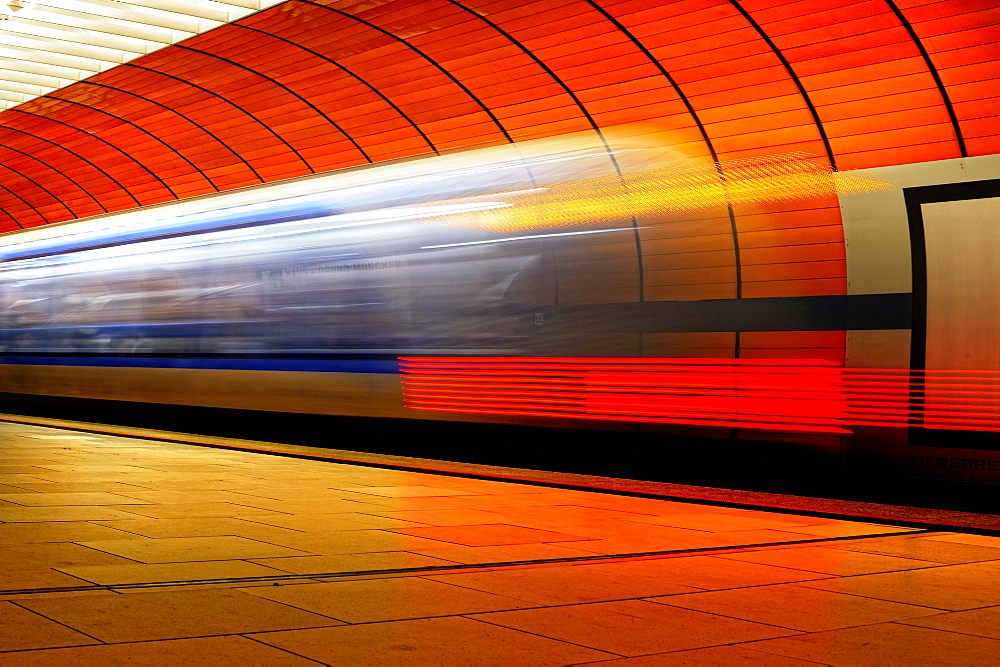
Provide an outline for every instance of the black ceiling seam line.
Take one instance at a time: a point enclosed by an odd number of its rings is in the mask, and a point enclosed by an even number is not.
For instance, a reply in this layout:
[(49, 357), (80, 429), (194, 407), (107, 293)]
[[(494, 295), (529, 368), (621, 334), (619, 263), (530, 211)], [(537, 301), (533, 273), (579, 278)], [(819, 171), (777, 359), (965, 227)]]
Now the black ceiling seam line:
[(0, 211), (5, 215), (21, 229), (25, 229), (20, 224), (15, 217), (10, 214), (7, 210), (0, 206)]
[(157, 181), (177, 200), (177, 197), (173, 190), (165, 181), (143, 164), (137, 160), (128, 153), (100, 136), (71, 124), (37, 113), (25, 111), (15, 107), (7, 111), (17, 112), (67, 127), (97, 140), (113, 149), (129, 159), (144, 170)]
[(662, 76), (666, 79), (679, 98), (694, 121), (715, 164), (719, 162), (718, 154), (703, 122), (687, 96), (684, 93), (677, 82), (662, 64), (634, 34), (616, 18), (593, 0), (585, 0), (627, 37), (659, 71)]
[[(49, 224), (49, 221), (33, 206), (26, 201), (23, 197), (4, 185), (0, 184), (0, 188), (8, 192), (19, 200), (36, 216), (41, 219), (43, 225)], [(15, 218), (12, 218), (17, 226), (24, 230), (24, 226)]]
[[(209, 136), (223, 148), (242, 162), (254, 175), (261, 184), (265, 181), (249, 162), (206, 127), (200, 123), (195, 121), (188, 116), (168, 106), (139, 93), (107, 84), (89, 80), (80, 81), (77, 85), (85, 84), (114, 90), (137, 98), (161, 108), (180, 117)], [(215, 189), (219, 191), (218, 187), (209, 179)]]
[[(693, 119), (709, 151), (720, 180), (726, 190), (726, 178), (713, 142), (702, 120), (690, 100), (677, 82), (665, 67), (635, 35), (614, 16), (594, 0), (586, 0), (637, 47), (669, 83)], [(734, 249), (735, 277), (735, 298), (742, 298), (743, 285), (741, 249), (735, 213), (732, 203), (727, 195), (727, 210)], [(736, 356), (739, 357), (739, 336), (737, 336)]]
[(76, 218), (78, 217), (62, 200), (57, 197), (47, 188), (33, 178), (27, 176), (18, 170), (6, 164), (0, 164), (4, 168), (10, 171), (33, 184), (38, 188), (43, 191), (69, 213), (72, 218)]
[(965, 158), (969, 156), (958, 118), (949, 95), (941, 77), (929, 54), (912, 25), (893, 0), (884, 0), (887, 5), (902, 25), (918, 50), (939, 91), (951, 122), (960, 151), (960, 156)]
[(263, 122), (254, 115), (226, 97), (211, 90), (171, 74), (155, 69), (135, 64), (134, 61), (120, 65), (120, 67), (131, 67), (172, 79), (190, 87), (197, 89), (222, 101), (238, 110), (263, 128), (295, 154), (311, 173), (316, 173), (299, 153), (280, 135), (273, 130), (270, 126)]
[(229, 25), (249, 30), (271, 37), (307, 52), (333, 65), (366, 87), (379, 97), (403, 118), (421, 137), (432, 151), (439, 156), (440, 152), (419, 126), (397, 105), (378, 89), (352, 70), (333, 59), (328, 57), (317, 51), (298, 43), (270, 32), (237, 22)]
[(171, 151), (183, 160), (199, 173), (206, 182), (217, 192), (220, 191), (201, 169), (176, 149), (156, 135), (130, 120), (97, 107), (77, 101), (49, 95), (43, 95), (44, 98), (81, 106), (90, 110), (105, 114), (121, 122), (129, 125), (144, 133)]
[[(597, 135), (604, 147), (618, 176), (623, 176), (620, 166), (602, 130), (586, 107), (573, 90), (545, 63), (538, 56), (512, 35), (484, 15), (478, 13), (463, 5), (457, 0), (445, 0), (451, 4), (467, 12), (477, 19), (485, 23), (501, 35), (531, 59), (551, 77), (573, 101)], [(633, 236), (636, 249), (638, 279), (638, 301), (645, 301), (643, 254), (637, 220), (633, 214), (631, 220), (633, 231)]]
[[(396, 41), (412, 51), (444, 75), (464, 92), (492, 121), (500, 131), (508, 143), (516, 147), (516, 143), (508, 131), (490, 108), (463, 83), (442, 65), (405, 39), (379, 26), (344, 11), (320, 4), (312, 0), (297, 0), (298, 2), (318, 7), (362, 24)], [(537, 183), (530, 167), (522, 163), (534, 187)]]
[(309, 0), (292, 0), (305, 4), (311, 5), (337, 14), (365, 25), (390, 38), (402, 44), (416, 53), (443, 74), (456, 85), (487, 114), (503, 135), (508, 143), (514, 143), (514, 139), (489, 107), (484, 103), (465, 85), (439, 63), (417, 47), (397, 35), (370, 22), (344, 11)]
[[(324, 119), (346, 138), (370, 165), (373, 161), (360, 144), (337, 123), (324, 112), (307, 99), (279, 81), (251, 67), (225, 57), (216, 54), (180, 44), (174, 44), (175, 47), (214, 58), (240, 68), (273, 84), (299, 100)], [(316, 173), (315, 169), (306, 162), (312, 173)]]
[(728, 0), (731, 4), (744, 18), (765, 42), (781, 63), (797, 89), (811, 115), (825, 149), (829, 163), (834, 171), (838, 170), (836, 159), (828, 136), (815, 106), (803, 84), (789, 61), (761, 26), (742, 5), (739, 0)]
[(535, 54), (517, 39), (490, 19), (461, 4), (458, 0), (444, 0), (447, 2), (467, 12), (483, 22), (496, 31), (530, 58), (552, 78), (572, 100), (601, 140), (617, 173), (621, 176), (621, 169), (601, 129), (585, 106), (576, 94), (556, 73)]
[[(58, 168), (53, 166), (48, 163), (41, 160), (33, 155), (12, 147), (4, 143), (0, 148), (13, 151), (33, 160), (57, 173), (79, 190), (82, 193), (89, 198), (107, 214), (108, 210), (97, 198)], [(67, 210), (70, 210), (71, 214), (75, 218), (81, 217), (67, 206)], [(0, 126), (0, 130), (5, 129), (7, 126)]]
[[(88, 164), (106, 177), (121, 189), (138, 207), (142, 205), (131, 192), (120, 182), (105, 170), (81, 155), (60, 144), (22, 129), (4, 125), (1, 129), (16, 131), (52, 145), (73, 155), (82, 161)], [(105, 212), (109, 212), (108, 209), (98, 202)], [(69, 179), (73, 182), (83, 189), (75, 180)], [(89, 194), (89, 190), (84, 190)], [(15, 110), (10, 108), (8, 111)], [(93, 198), (97, 201), (96, 197)]]

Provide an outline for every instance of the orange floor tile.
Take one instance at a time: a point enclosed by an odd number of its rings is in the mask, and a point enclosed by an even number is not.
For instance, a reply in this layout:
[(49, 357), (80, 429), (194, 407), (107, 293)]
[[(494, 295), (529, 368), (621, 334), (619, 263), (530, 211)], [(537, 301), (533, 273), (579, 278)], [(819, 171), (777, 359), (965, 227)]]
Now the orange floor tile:
[(752, 509), (300, 458), (0, 421), (0, 665), (232, 664), (281, 665), (319, 664), (562, 665), (619, 662), (625, 664), (997, 664), (1000, 648), (1000, 537), (795, 513)]

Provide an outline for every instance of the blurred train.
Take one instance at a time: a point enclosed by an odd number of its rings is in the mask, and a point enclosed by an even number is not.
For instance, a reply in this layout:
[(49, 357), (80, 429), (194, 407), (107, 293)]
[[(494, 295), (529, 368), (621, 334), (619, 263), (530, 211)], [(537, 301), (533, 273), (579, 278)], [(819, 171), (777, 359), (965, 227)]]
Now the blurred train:
[[(986, 202), (960, 218), (996, 216), (996, 182), (980, 179), (955, 196), (934, 186), (906, 187), (905, 176), (832, 172), (807, 156), (792, 155), (722, 164), (693, 163), (676, 152), (635, 142), (579, 137), (490, 148), (360, 168), (5, 235), (0, 240), (0, 391), (12, 395), (42, 395), (299, 413), (641, 429), (753, 440), (782, 440), (820, 448), (875, 448), (921, 474), (933, 473), (980, 481), (1000, 481), (1000, 360), (995, 359), (999, 293), (988, 285), (970, 301), (972, 316), (947, 314), (955, 293), (933, 291), (949, 281), (948, 251), (934, 251), (935, 233), (913, 236), (924, 204)], [(840, 206), (847, 235), (847, 279), (890, 259), (879, 254), (892, 243), (913, 245), (912, 264), (886, 272), (913, 272), (909, 288), (831, 289), (826, 293), (796, 293), (752, 298), (740, 292), (740, 239), (734, 210), (804, 207)], [(731, 226), (730, 264), (737, 277), (702, 299), (646, 290), (653, 267), (649, 247), (678, 230), (707, 220)], [(907, 238), (865, 235), (886, 200), (902, 211)], [(748, 354), (740, 335), (780, 331), (790, 342), (787, 354)], [(840, 334), (831, 354), (815, 353), (816, 331)], [(719, 252), (717, 235), (707, 234), (699, 252)], [(956, 344), (973, 350), (959, 361), (946, 350)], [(965, 235), (983, 247), (983, 226)]]

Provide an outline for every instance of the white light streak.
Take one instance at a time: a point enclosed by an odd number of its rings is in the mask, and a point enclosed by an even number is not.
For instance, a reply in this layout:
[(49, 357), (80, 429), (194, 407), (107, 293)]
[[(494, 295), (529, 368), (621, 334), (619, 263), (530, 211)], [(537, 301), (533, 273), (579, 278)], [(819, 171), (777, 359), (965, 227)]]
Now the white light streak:
[(638, 229), (644, 229), (647, 227), (627, 227), (621, 228), (594, 230), (532, 235), (477, 241), (425, 246), (420, 249), (435, 249), (478, 245), (545, 238), (570, 236), (607, 233), (626, 231), (634, 231)]

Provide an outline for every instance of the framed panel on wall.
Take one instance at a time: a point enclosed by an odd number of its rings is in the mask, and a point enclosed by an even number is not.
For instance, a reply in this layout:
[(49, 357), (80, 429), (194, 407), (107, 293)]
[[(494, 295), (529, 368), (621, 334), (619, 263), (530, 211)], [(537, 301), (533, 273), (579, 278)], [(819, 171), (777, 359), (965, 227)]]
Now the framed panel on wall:
[(994, 430), (1000, 422), (1000, 179), (904, 188), (911, 243), (913, 283), (913, 319), (911, 359), (914, 380), (910, 390), (911, 444), (1000, 450), (1000, 434)]

